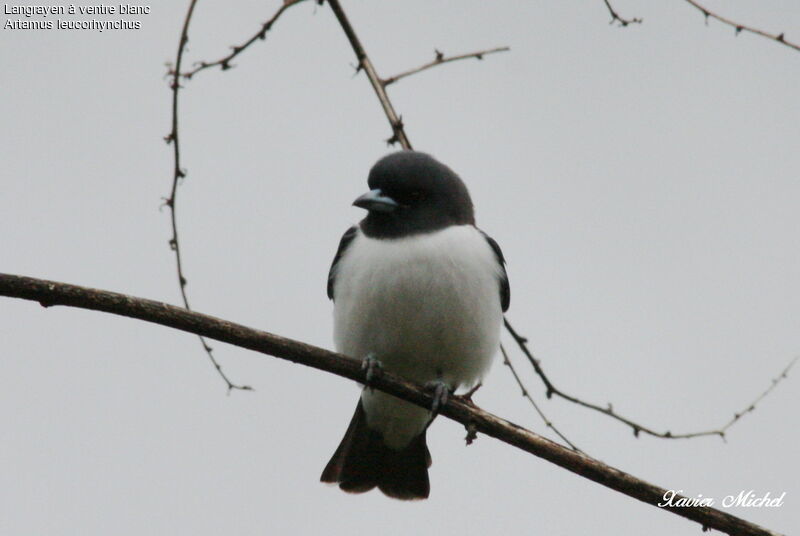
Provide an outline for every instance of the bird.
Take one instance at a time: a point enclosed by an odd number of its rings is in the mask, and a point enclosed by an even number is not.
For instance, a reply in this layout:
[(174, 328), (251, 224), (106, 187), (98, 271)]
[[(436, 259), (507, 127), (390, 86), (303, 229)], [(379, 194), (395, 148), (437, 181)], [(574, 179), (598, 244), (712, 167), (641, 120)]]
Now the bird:
[(511, 297), (504, 256), (497, 242), (475, 226), (474, 208), (466, 185), (456, 173), (427, 153), (405, 150), (384, 155), (371, 169), (368, 176), (369, 191), (356, 199), (352, 204), (367, 211), (366, 217), (343, 234), (328, 274), (327, 293), (334, 304), (334, 341), (337, 351), (361, 361), (366, 371), (366, 380), (354, 414), (342, 440), (321, 475), (321, 482), (337, 484), (345, 492), (362, 493), (378, 487), (388, 497), (404, 500), (426, 499), (430, 494), (428, 469), (432, 462), (426, 442), (426, 431), (436, 413), (369, 387), (369, 378), (385, 370), (435, 390), (434, 406), (446, 402), (448, 393), (479, 386), (499, 347), (500, 328)]

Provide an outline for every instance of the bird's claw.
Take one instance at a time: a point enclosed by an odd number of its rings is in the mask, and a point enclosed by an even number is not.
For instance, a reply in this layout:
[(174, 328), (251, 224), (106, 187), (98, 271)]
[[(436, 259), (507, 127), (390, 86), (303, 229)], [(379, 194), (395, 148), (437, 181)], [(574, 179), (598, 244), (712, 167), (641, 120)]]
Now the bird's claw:
[(369, 353), (363, 359), (361, 368), (365, 373), (365, 385), (370, 386), (374, 378), (378, 376), (382, 372), (383, 366), (374, 353)]
[(425, 384), (425, 388), (432, 391), (433, 396), (432, 407), (431, 405), (432, 418), (434, 418), (447, 403), (450, 395), (450, 388), (446, 383), (441, 380), (436, 380)]

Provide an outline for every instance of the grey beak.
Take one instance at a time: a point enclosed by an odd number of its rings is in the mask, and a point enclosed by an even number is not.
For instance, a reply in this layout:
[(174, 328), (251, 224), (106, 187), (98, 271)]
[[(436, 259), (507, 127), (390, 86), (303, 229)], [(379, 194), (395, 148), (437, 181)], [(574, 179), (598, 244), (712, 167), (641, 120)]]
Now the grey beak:
[(373, 189), (359, 197), (353, 202), (354, 206), (365, 209), (369, 211), (388, 213), (394, 211), (399, 205), (395, 200), (390, 197), (384, 195), (380, 189)]

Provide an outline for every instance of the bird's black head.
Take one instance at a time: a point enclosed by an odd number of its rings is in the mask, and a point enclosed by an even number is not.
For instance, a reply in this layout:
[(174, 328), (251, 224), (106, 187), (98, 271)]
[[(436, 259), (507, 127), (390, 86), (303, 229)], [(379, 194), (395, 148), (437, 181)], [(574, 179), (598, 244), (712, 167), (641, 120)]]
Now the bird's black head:
[(361, 223), (361, 228), (368, 237), (396, 238), (439, 230), (452, 225), (474, 224), (474, 213), (472, 203), (466, 186), (452, 170), (429, 155), (413, 151), (402, 151), (387, 155), (378, 161), (369, 172), (368, 184), (371, 190), (357, 199), (353, 204), (370, 212)]

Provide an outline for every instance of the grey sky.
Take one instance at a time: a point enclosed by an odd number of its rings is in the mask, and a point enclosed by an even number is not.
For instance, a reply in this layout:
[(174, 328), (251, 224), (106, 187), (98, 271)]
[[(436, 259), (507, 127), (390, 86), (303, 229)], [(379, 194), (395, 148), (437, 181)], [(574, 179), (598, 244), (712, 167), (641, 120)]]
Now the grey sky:
[[(350, 2), (344, 5), (380, 73), (387, 76), (432, 59), (434, 47), (451, 54), (509, 44), (511, 52), (421, 73), (390, 88), (415, 148), (430, 152), (457, 171), (471, 189), (479, 225), (499, 241), (508, 259), (512, 296), (510, 315), (558, 386), (662, 430), (688, 431), (719, 426), (759, 394), (800, 349), (800, 168), (798, 96), (800, 52), (709, 22), (686, 3), (614, 2), (621, 14), (645, 18), (643, 26), (610, 27), (603, 2)], [(430, 430), (432, 499), (415, 505), (392, 501), (375, 492), (354, 497), (317, 483), (320, 472), (348, 424), (359, 391), (341, 378), (214, 343), (227, 373), (257, 391), (227, 395), (194, 337), (145, 323), (84, 311), (0, 298), (0, 466), (0, 533), (12, 535), (189, 534), (350, 534), (376, 528), (383, 534), (588, 534), (699, 534), (699, 526), (616, 493), (484, 436), (465, 449), (463, 428), (442, 419)], [(331, 305), (324, 294), (327, 270), (341, 233), (362, 214), (349, 203), (365, 189), (368, 168), (383, 154), (390, 131), (365, 78), (353, 75), (353, 54), (329, 9), (309, 2), (289, 10), (265, 40), (240, 56), (230, 72), (203, 71), (182, 92), (181, 129), (186, 179), (179, 193), (179, 221), (192, 303), (198, 310), (331, 349)], [(136, 31), (6, 30), (0, 32), (2, 184), (0, 199), (0, 270), (102, 288), (178, 303), (168, 215), (158, 207), (170, 188), (171, 149), (163, 143), (171, 121), (165, 63), (173, 60), (187, 2), (157, 2)], [(578, 445), (605, 462), (659, 485), (718, 499), (746, 490), (787, 496), (779, 509), (735, 508), (729, 512), (786, 534), (799, 531), (800, 469), (797, 460), (800, 369), (730, 432), (727, 443), (711, 438), (677, 442), (633, 437), (628, 428), (560, 401), (548, 401), (516, 351), (511, 355), (550, 418)], [(199, 2), (186, 61), (214, 60), (255, 32), (279, 2)], [(793, 1), (708, 2), (708, 6), (747, 23), (800, 40), (800, 6)], [(544, 428), (498, 360), (476, 402), (488, 410), (544, 434)]]

